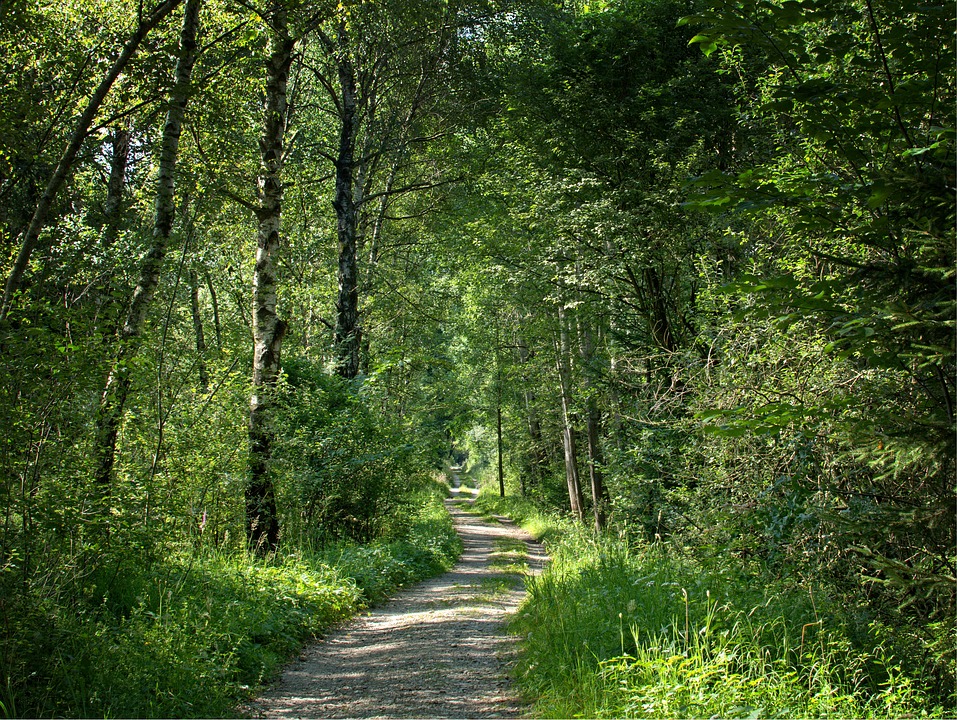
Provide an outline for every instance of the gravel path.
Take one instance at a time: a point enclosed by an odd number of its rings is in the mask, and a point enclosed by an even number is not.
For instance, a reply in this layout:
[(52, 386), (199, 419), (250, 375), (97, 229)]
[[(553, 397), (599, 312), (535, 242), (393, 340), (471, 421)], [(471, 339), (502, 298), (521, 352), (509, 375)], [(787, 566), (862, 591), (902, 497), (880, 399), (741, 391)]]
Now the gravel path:
[(460, 503), (474, 500), (473, 490), (457, 486), (447, 504), (464, 543), (464, 552), (451, 572), (409, 588), (385, 605), (306, 649), (297, 662), (288, 667), (279, 682), (248, 707), (253, 716), (303, 718), (451, 718), (520, 717), (525, 709), (508, 682), (507, 672), (516, 651), (515, 640), (504, 633), (504, 621), (518, 606), (524, 594), (519, 550), (527, 554), (527, 573), (538, 573), (546, 561), (544, 550), (521, 529), (504, 519), (491, 523), (461, 510)]

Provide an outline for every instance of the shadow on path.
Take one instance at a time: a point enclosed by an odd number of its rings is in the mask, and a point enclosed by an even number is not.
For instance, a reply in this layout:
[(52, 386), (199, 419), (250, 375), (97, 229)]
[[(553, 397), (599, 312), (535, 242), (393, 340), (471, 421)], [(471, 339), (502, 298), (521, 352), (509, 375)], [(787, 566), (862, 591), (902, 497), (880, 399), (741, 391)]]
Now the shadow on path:
[(460, 485), (457, 476), (453, 476), (453, 494), (446, 502), (465, 547), (459, 561), (450, 572), (407, 589), (385, 605), (306, 649), (298, 661), (287, 668), (280, 681), (248, 707), (258, 717), (366, 718), (371, 717), (440, 718), (520, 717), (525, 708), (510, 687), (506, 672), (516, 653), (515, 639), (505, 634), (504, 622), (524, 598), (524, 582), (506, 567), (501, 567), (501, 549), (518, 541), (526, 542), (529, 575), (540, 572), (547, 559), (541, 546), (512, 522), (493, 523), (463, 511), (461, 504), (474, 502), (475, 491)]

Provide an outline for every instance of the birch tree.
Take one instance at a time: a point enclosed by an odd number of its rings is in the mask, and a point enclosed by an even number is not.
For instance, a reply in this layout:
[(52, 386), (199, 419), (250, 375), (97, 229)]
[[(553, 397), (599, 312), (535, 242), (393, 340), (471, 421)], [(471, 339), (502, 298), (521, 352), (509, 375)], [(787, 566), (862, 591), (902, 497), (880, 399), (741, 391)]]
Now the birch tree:
[(278, 285), (277, 278), (282, 212), (283, 189), (282, 176), (285, 136), (288, 119), (287, 85), (296, 41), (290, 34), (287, 9), (280, 3), (275, 6), (268, 18), (270, 36), (266, 70), (263, 124), (260, 146), (259, 204), (256, 209), (257, 225), (257, 249), (253, 280), (253, 362), (249, 417), (249, 479), (245, 489), (246, 529), (249, 546), (259, 554), (274, 551), (279, 543), (279, 529), (274, 488), (269, 469), (274, 438), (271, 423), (273, 396), (280, 371), (280, 352), (288, 324), (278, 316), (277, 305)]
[(95, 421), (96, 431), (94, 450), (96, 458), (94, 478), (104, 498), (108, 497), (115, 463), (116, 445), (124, 409), (131, 385), (130, 362), (138, 350), (148, 311), (159, 283), (176, 213), (175, 198), (175, 176), (181, 131), (190, 94), (192, 73), (198, 51), (197, 39), (201, 0), (187, 0), (180, 37), (174, 85), (170, 93), (160, 149), (151, 246), (141, 262), (138, 281), (129, 304), (125, 320), (117, 337), (116, 355), (106, 382)]
[(88, 101), (75, 126), (67, 145), (47, 183), (28, 226), (20, 239), (20, 249), (6, 280), (0, 312), (0, 321), (7, 316), (12, 306), (15, 294), (19, 291), (31, 256), (38, 243), (52, 207), (60, 190), (72, 171), (77, 156), (102, 105), (117, 79), (127, 66), (148, 34), (180, 4), (183, 0), (164, 0), (148, 13), (141, 16), (136, 28), (127, 41)]

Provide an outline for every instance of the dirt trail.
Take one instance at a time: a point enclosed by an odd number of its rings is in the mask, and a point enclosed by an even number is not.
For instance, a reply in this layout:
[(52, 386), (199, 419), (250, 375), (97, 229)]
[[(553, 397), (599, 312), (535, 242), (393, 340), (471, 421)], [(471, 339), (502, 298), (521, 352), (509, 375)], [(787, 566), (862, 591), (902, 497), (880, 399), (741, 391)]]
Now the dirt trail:
[(545, 551), (522, 530), (510, 522), (491, 523), (462, 511), (460, 501), (474, 499), (472, 489), (456, 487), (447, 503), (464, 544), (463, 556), (450, 572), (407, 589), (385, 605), (307, 648), (274, 686), (247, 708), (257, 717), (352, 718), (386, 717), (445, 718), (518, 717), (525, 711), (505, 676), (515, 653), (515, 641), (504, 633), (505, 617), (517, 608), (524, 594), (522, 578), (515, 573), (516, 552), (524, 542), (529, 573), (538, 573), (546, 561)]

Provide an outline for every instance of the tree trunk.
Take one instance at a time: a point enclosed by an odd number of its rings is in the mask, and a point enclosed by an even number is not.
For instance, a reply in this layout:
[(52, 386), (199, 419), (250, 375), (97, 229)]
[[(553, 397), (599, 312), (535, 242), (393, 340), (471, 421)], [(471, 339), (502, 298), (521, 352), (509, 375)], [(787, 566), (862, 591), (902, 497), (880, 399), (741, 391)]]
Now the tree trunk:
[[(128, 129), (116, 127), (110, 136), (111, 153), (110, 172), (106, 197), (103, 207), (103, 221), (100, 237), (100, 249), (105, 252), (114, 245), (119, 236), (122, 224), (123, 208), (123, 198), (128, 168), (131, 133)], [(112, 284), (112, 268), (101, 277), (95, 292), (94, 300), (97, 305), (98, 323), (105, 338), (111, 338), (116, 335), (121, 309)]]
[(337, 63), (341, 96), (340, 136), (335, 169), (335, 198), (333, 204), (337, 218), (337, 232), (339, 245), (337, 316), (335, 336), (336, 371), (341, 376), (350, 380), (358, 374), (361, 340), (359, 324), (357, 274), (357, 212), (353, 196), (354, 181), (355, 145), (358, 127), (355, 71), (350, 58), (347, 30), (344, 21), (339, 27), (337, 51)]
[(601, 469), (603, 460), (600, 443), (601, 427), (601, 414), (596, 397), (597, 389), (592, 379), (594, 358), (594, 342), (587, 319), (583, 317), (579, 323), (580, 346), (584, 369), (584, 389), (586, 396), (586, 421), (590, 482), (593, 501), (593, 512), (596, 531), (600, 531), (605, 527), (608, 501), (607, 491), (604, 485)]
[(503, 448), (502, 425), (502, 416), (501, 399), (499, 396), (498, 404), (496, 409), (497, 423), (497, 467), (500, 497), (505, 498), (505, 489), (503, 465)]
[(199, 381), (201, 390), (205, 395), (209, 390), (209, 377), (205, 359), (206, 347), (203, 324), (199, 301), (199, 284), (197, 272), (193, 269), (189, 272), (190, 302), (194, 331)]
[(70, 173), (78, 153), (101, 106), (117, 78), (123, 71), (148, 33), (178, 6), (182, 0), (165, 0), (150, 13), (142, 16), (140, 22), (88, 102), (78, 121), (68, 144), (47, 184), (21, 241), (21, 247), (5, 284), (2, 304), (0, 308), (0, 321), (8, 315), (14, 301), (14, 296), (21, 287), (23, 276), (57, 195)]
[(121, 213), (129, 159), (131, 132), (124, 128), (116, 127), (110, 135), (111, 154), (110, 171), (107, 192), (107, 196), (103, 206), (104, 222), (100, 244), (101, 248), (108, 249), (115, 243), (119, 235)]
[[(531, 445), (529, 449), (528, 458), (531, 484), (535, 485), (540, 484), (548, 459), (543, 440), (540, 421), (536, 405), (537, 401), (531, 381), (524, 372), (524, 368), (529, 361), (530, 355), (527, 345), (522, 338), (517, 338), (516, 343), (520, 363), (523, 368), (524, 402), (525, 402), (527, 426)], [(522, 495), (526, 495), (527, 485), (523, 474), (521, 485)]]
[(286, 11), (280, 3), (273, 12), (267, 71), (263, 133), (260, 143), (261, 158), (256, 262), (254, 267), (252, 324), (254, 349), (249, 421), (250, 478), (245, 491), (246, 528), (249, 547), (258, 554), (272, 553), (279, 545), (279, 528), (274, 489), (269, 468), (274, 437), (271, 422), (273, 395), (280, 371), (281, 346), (287, 325), (277, 315), (277, 257), (279, 253), (283, 188), (281, 180), (285, 129), (287, 121), (287, 84), (295, 43), (288, 35)]
[(559, 305), (558, 313), (559, 327), (559, 341), (556, 348), (556, 358), (559, 377), (563, 415), (563, 440), (566, 474), (571, 513), (579, 522), (584, 520), (583, 499), (578, 472), (576, 438), (574, 427), (574, 414), (572, 410), (571, 385), (571, 354), (567, 319), (564, 306)]
[(677, 346), (668, 312), (664, 286), (659, 272), (654, 268), (649, 267), (644, 269), (643, 273), (650, 297), (650, 307), (649, 318), (652, 335), (658, 346), (670, 355), (676, 351)]
[(116, 444), (121, 420), (131, 383), (129, 361), (137, 352), (148, 309), (158, 285), (175, 215), (174, 186), (175, 169), (183, 120), (189, 95), (191, 75), (197, 52), (197, 38), (201, 0), (187, 0), (180, 40), (179, 56), (175, 73), (175, 83), (170, 95), (168, 111), (162, 137), (155, 202), (152, 244), (141, 264), (139, 280), (131, 298), (125, 322), (120, 329), (115, 360), (107, 380), (96, 419), (95, 462), (94, 478), (100, 489), (104, 505), (102, 511), (106, 514), (115, 458)]
[(217, 343), (217, 350), (222, 352), (222, 332), (217, 295), (210, 275), (208, 271), (204, 271), (204, 277), (206, 286), (210, 295), (210, 299), (212, 307), (214, 327)]

